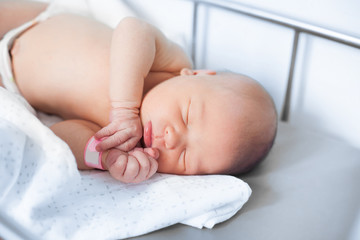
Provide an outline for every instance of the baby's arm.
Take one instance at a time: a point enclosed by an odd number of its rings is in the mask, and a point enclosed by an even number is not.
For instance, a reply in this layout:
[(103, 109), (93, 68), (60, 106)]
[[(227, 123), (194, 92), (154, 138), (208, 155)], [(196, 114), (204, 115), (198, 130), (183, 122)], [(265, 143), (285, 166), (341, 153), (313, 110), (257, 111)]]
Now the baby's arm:
[(0, 40), (4, 34), (10, 30), (23, 24), (33, 19), (43, 11), (47, 8), (47, 4), (45, 3), (26, 1), (19, 1), (21, 0), (13, 1), (4, 1), (0, 0)]
[(122, 20), (114, 31), (111, 45), (110, 64), (110, 98), (112, 110), (111, 109), (110, 124), (95, 134), (97, 139), (108, 137), (98, 145), (97, 150), (102, 151), (112, 147), (116, 147), (123, 151), (128, 151), (134, 148), (142, 136), (142, 129), (139, 114), (139, 110), (142, 100), (144, 81), (149, 72), (166, 72), (178, 74), (182, 68), (191, 67), (191, 63), (188, 57), (180, 47), (166, 38), (157, 28), (145, 22), (135, 18), (130, 17)]

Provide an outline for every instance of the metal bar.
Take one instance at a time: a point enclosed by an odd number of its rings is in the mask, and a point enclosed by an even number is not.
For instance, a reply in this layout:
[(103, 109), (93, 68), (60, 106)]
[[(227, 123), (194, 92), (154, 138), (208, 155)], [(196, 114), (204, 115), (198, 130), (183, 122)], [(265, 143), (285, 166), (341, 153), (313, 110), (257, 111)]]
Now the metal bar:
[(245, 6), (233, 1), (203, 0), (193, 0), (195, 4), (200, 4), (199, 3), (230, 11), (231, 11), (263, 20), (279, 25), (312, 35), (327, 39), (347, 45), (356, 48), (360, 48), (360, 37), (356, 37), (349, 35), (341, 33), (321, 27), (284, 17), (271, 13), (250, 7)]
[[(203, 4), (208, 6), (217, 8), (241, 14), (275, 24), (281, 26), (295, 30), (289, 73), (286, 92), (281, 115), (281, 121), (288, 121), (289, 117), (290, 109), (291, 92), (296, 62), (297, 51), (300, 32), (315, 36), (342, 44), (359, 49), (360, 49), (360, 37), (356, 37), (310, 24), (284, 17), (257, 9), (245, 6), (233, 1), (225, 0), (221, 1), (215, 0), (190, 0), (194, 2), (194, 8), (198, 8), (198, 4)], [(193, 44), (192, 49), (194, 62), (195, 60), (196, 44), (197, 38), (196, 40), (197, 23), (194, 24), (193, 31)]]
[(196, 50), (197, 38), (198, 20), (198, 3), (196, 2), (194, 2), (193, 15), (192, 36), (192, 43), (191, 52), (191, 56), (194, 66), (195, 69), (196, 67)]
[(284, 121), (288, 121), (289, 117), (290, 108), (290, 104), (292, 88), (293, 79), (295, 70), (295, 66), (297, 54), (298, 45), (300, 32), (296, 30), (295, 30), (292, 49), (290, 66), (289, 71), (287, 86), (285, 97), (285, 99), (283, 105), (281, 120)]

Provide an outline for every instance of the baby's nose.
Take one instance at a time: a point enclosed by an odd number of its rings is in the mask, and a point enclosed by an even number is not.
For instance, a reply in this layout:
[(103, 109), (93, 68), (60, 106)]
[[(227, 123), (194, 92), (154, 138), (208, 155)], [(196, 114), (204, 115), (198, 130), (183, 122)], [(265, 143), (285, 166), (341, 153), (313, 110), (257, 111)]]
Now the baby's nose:
[(167, 126), (165, 129), (164, 135), (165, 147), (168, 149), (173, 149), (180, 144), (181, 140), (181, 135), (178, 133), (176, 131), (172, 126)]

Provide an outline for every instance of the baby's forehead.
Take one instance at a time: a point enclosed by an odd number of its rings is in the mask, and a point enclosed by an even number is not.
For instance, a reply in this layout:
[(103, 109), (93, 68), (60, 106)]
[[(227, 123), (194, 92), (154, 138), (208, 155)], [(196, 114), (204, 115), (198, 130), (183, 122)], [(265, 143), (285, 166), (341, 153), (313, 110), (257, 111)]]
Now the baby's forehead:
[[(240, 146), (244, 146), (245, 137), (238, 137), (241, 136), (245, 136), (242, 133), (244, 129), (244, 125), (240, 123), (234, 118), (226, 114), (218, 114), (216, 115), (210, 116), (202, 123), (201, 132), (201, 141), (197, 141), (197, 148), (201, 148), (201, 158), (198, 159), (200, 172), (205, 173), (218, 173), (223, 172), (230, 167), (234, 162), (234, 156), (236, 155), (236, 151)], [(234, 113), (230, 112), (229, 115), (235, 115)]]
[(203, 76), (201, 77), (202, 81), (198, 81), (200, 82), (200, 87), (213, 89), (217, 91), (227, 91), (229, 95), (230, 94), (237, 94), (241, 92), (248, 91), (255, 91), (260, 89), (261, 88), (259, 84), (254, 80), (244, 75), (237, 74), (231, 73), (220, 73), (216, 75), (207, 76)]
[(195, 96), (206, 101), (211, 101), (217, 105), (221, 104), (225, 107), (230, 106), (251, 105), (268, 98), (265, 90), (255, 80), (243, 75), (231, 73), (221, 73), (214, 75), (207, 75), (175, 78), (174, 84), (168, 84), (172, 89), (172, 93), (176, 95), (187, 96), (191, 97)]

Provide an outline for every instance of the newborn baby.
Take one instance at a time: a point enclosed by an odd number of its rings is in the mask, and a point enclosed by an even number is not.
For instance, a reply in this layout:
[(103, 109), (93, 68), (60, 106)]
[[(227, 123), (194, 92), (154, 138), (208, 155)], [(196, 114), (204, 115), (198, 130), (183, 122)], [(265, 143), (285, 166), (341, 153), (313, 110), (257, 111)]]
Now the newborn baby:
[(156, 172), (179, 174), (239, 174), (250, 170), (267, 155), (273, 143), (276, 133), (277, 119), (273, 101), (267, 92), (255, 81), (245, 76), (233, 73), (219, 73), (209, 70), (192, 70), (189, 58), (179, 46), (169, 40), (155, 27), (141, 20), (134, 18), (124, 18), (114, 30), (91, 18), (55, 11), (53, 6), (40, 3), (0, 2), (0, 10), (7, 13), (1, 18), (0, 34), (6, 33), (0, 43), (0, 54), (8, 56), (7, 61), (1, 63), (0, 71), (3, 85), (9, 90), (22, 95), (32, 107), (38, 110), (61, 116), (65, 120), (52, 126), (52, 131), (69, 145), (76, 159), (79, 170), (95, 168), (108, 170), (113, 177), (124, 182), (140, 182), (149, 178)]

